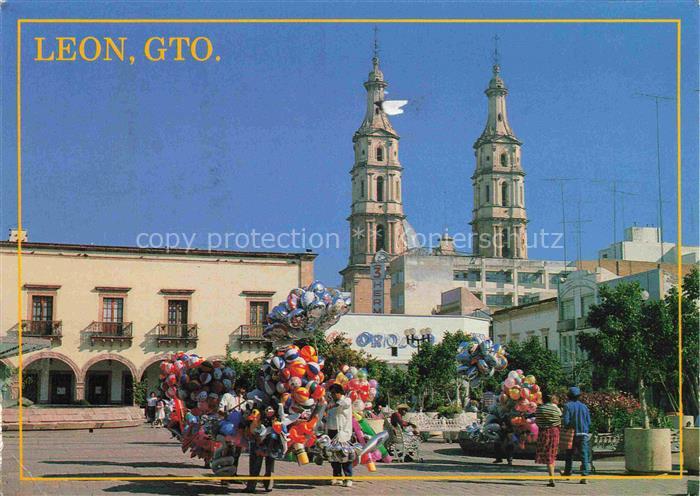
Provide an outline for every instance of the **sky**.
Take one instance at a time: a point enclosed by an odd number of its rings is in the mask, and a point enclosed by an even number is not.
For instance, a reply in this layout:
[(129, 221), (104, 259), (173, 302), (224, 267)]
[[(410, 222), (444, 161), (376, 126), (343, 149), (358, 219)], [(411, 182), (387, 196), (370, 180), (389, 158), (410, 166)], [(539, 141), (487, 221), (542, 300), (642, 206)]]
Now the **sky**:
[[(170, 241), (202, 248), (221, 243), (229, 233), (229, 248), (254, 249), (251, 233), (305, 233), (308, 247), (319, 253), (315, 275), (329, 284), (338, 284), (348, 257), (352, 139), (365, 114), (365, 81), (371, 66), (374, 23), (326, 24), (184, 24), (25, 24), (22, 29), (22, 221), (31, 241), (132, 245)], [(499, 36), (501, 74), (509, 90), (508, 118), (521, 142), (529, 232), (561, 232), (562, 210), (559, 186), (550, 179), (564, 177), (566, 219), (576, 221), (580, 204), (581, 255), (594, 260), (599, 249), (622, 237), (622, 226), (658, 224), (655, 103), (637, 93), (676, 96), (676, 35), (675, 24), (378, 24), (382, 70), (389, 85), (387, 98), (410, 100), (403, 114), (390, 118), (400, 137), (404, 210), (411, 225), (419, 233), (470, 233), (474, 144), (486, 124), (486, 89), (491, 73), (494, 34)], [(151, 3), (9, 2), (2, 4), (2, 189), (0, 223), (5, 232), (17, 225), (16, 186), (16, 18), (31, 18), (605, 18), (682, 18), (682, 215), (684, 244), (698, 245), (698, 14), (693, 2), (665, 3), (410, 3), (304, 3), (293, 5), (270, 2)], [(135, 64), (112, 62), (36, 62), (35, 36), (47, 38), (47, 53), (55, 36), (127, 37), (127, 52), (136, 55)], [(659, 108), (659, 147), (662, 176), (664, 240), (677, 240), (676, 102), (662, 101)], [(150, 62), (143, 57), (144, 41), (153, 36), (207, 36), (220, 61)], [(529, 258), (563, 260), (562, 248), (530, 247)], [(567, 223), (568, 260), (578, 252), (577, 225)], [(613, 229), (612, 179), (625, 194), (617, 196), (616, 233)], [(320, 233), (331, 245), (316, 249), (311, 233)]]

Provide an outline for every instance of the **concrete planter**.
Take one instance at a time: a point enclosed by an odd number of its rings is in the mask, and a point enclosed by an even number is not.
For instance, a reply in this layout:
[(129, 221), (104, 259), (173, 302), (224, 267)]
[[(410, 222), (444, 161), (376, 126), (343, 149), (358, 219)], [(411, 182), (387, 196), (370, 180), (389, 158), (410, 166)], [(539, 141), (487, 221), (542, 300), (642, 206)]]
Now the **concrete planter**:
[(671, 446), (671, 429), (657, 429), (627, 428), (624, 433), (625, 455), (625, 464), (627, 472), (640, 473), (665, 473), (672, 471)]
[(684, 428), (689, 427), (693, 427), (694, 420), (692, 416), (684, 415), (681, 421), (681, 416), (677, 413), (667, 413), (667, 417), (670, 422), (670, 428), (673, 429), (678, 430), (682, 427)]
[(697, 474), (699, 471), (700, 451), (699, 453), (700, 435), (700, 428), (689, 427), (691, 428), (683, 428), (683, 464), (685, 469), (690, 473)]

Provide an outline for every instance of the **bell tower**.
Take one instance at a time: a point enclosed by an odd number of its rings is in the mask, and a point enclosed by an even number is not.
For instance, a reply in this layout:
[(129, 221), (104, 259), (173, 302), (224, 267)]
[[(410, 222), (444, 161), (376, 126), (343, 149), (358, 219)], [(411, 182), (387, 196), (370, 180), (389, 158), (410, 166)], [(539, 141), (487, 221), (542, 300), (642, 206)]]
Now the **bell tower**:
[[(381, 70), (377, 46), (375, 39), (375, 51), (368, 79), (364, 84), (367, 93), (365, 115), (361, 125), (353, 137), (354, 164), (351, 170), (352, 199), (351, 212), (348, 219), (350, 226), (350, 252), (348, 266), (341, 271), (344, 290), (353, 292), (353, 312), (371, 313), (371, 285), (369, 266), (377, 252), (384, 251), (391, 257), (405, 250), (405, 237), (402, 222), (405, 217), (403, 212), (401, 184), (402, 168), (399, 159), (399, 136), (393, 127), (383, 107), (385, 89), (388, 85)], [(389, 288), (387, 283), (384, 309), (389, 309), (388, 296)]]
[(506, 106), (506, 98), (508, 91), (500, 74), (497, 45), (494, 55), (493, 75), (485, 92), (488, 98), (488, 115), (485, 129), (474, 144), (476, 164), (475, 171), (472, 176), (473, 194), (472, 227), (474, 254), (483, 257), (527, 259), (527, 219), (525, 207), (524, 182), (525, 175), (521, 163), (521, 143), (514, 134), (509, 124)]

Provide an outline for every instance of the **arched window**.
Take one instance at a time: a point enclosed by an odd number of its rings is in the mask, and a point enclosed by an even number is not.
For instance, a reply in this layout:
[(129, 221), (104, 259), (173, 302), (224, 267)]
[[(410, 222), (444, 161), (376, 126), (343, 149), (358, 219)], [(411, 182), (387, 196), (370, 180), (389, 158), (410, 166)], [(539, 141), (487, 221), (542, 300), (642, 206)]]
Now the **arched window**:
[(508, 204), (508, 184), (504, 181), (501, 186), (501, 205), (503, 206), (507, 206)]
[(375, 238), (375, 250), (377, 251), (381, 250), (385, 250), (385, 236), (384, 229), (383, 225), (379, 224), (376, 229)]
[(381, 162), (382, 160), (383, 162), (383, 150), (381, 146), (376, 148), (376, 160)]
[(502, 153), (500, 156), (500, 162), (501, 166), (506, 167), (508, 166), (508, 158), (506, 153)]
[(490, 203), (490, 189), (489, 185), (486, 185), (485, 188), (485, 203)]
[(361, 181), (360, 184), (360, 198), (364, 198), (364, 193), (365, 185), (364, 181)]
[(511, 238), (510, 240), (511, 233), (509, 229), (504, 229), (502, 233), (502, 240), (501, 238), (502, 246), (502, 257), (511, 257)]
[(385, 200), (384, 199), (384, 178), (381, 176), (377, 178), (377, 182), (376, 186), (377, 190), (376, 196), (376, 200), (380, 202)]

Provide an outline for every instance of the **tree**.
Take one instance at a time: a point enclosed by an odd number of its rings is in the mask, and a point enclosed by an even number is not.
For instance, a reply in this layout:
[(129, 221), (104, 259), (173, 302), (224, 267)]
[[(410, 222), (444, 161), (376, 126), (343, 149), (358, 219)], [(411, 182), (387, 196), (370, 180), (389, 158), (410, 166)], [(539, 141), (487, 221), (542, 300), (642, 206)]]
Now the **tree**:
[(411, 381), (415, 386), (415, 391), (420, 409), (425, 408), (427, 399), (431, 408), (441, 404), (454, 403), (461, 404), (463, 376), (457, 373), (456, 357), (459, 345), (462, 341), (466, 340), (466, 336), (461, 330), (454, 333), (446, 332), (439, 344), (423, 344), (413, 355), (408, 365), (408, 371)]
[[(508, 370), (515, 370), (519, 369), (523, 370), (526, 374), (535, 376), (538, 384), (542, 387), (547, 388), (551, 391), (555, 390), (564, 384), (565, 375), (560, 362), (556, 354), (542, 345), (539, 339), (535, 336), (532, 336), (522, 343), (511, 341), (506, 347), (509, 362), (508, 366)], [(506, 370), (501, 376), (507, 374)]]
[(262, 359), (258, 359), (243, 361), (239, 360), (231, 355), (229, 347), (227, 345), (226, 354), (226, 358), (223, 364), (227, 367), (230, 367), (234, 369), (236, 373), (235, 381), (236, 387), (244, 387), (247, 391), (251, 391), (257, 387), (257, 377), (262, 364)]
[(640, 284), (635, 283), (621, 283), (611, 290), (606, 284), (600, 287), (600, 304), (591, 305), (587, 319), (590, 326), (597, 328), (597, 332), (578, 335), (577, 340), (582, 349), (588, 353), (589, 359), (596, 366), (624, 371), (633, 383), (640, 401), (643, 417), (643, 426), (648, 429), (650, 425), (646, 395), (648, 384), (659, 377), (665, 366), (660, 358), (667, 357), (672, 351), (673, 324), (665, 302), (659, 301), (645, 301)]
[[(700, 389), (698, 381), (699, 375), (699, 360), (700, 352), (699, 348), (700, 308), (698, 304), (700, 300), (700, 293), (699, 288), (700, 274), (696, 265), (683, 279), (681, 300), (682, 348), (683, 384), (683, 403), (688, 414), (697, 415), (699, 411), (698, 399), (700, 394)], [(676, 335), (674, 353), (670, 356), (667, 381), (673, 394), (669, 390), (669, 395), (672, 399), (678, 390), (678, 369), (677, 364), (678, 352)], [(673, 288), (665, 300), (676, 334), (679, 330), (679, 298), (677, 288)], [(670, 364), (674, 359), (676, 364)]]

